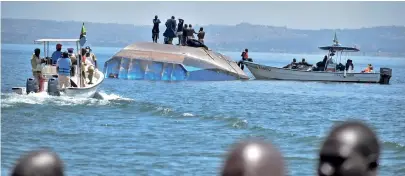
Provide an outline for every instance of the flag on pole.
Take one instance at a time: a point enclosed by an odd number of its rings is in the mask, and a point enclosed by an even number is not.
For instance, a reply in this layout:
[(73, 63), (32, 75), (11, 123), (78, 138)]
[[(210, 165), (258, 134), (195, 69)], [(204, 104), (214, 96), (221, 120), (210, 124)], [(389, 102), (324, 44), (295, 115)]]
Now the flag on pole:
[(86, 37), (86, 33), (87, 35), (86, 29), (84, 25), (84, 22), (83, 22), (81, 30), (80, 36), (79, 40), (80, 38), (80, 46), (83, 47), (87, 40)]

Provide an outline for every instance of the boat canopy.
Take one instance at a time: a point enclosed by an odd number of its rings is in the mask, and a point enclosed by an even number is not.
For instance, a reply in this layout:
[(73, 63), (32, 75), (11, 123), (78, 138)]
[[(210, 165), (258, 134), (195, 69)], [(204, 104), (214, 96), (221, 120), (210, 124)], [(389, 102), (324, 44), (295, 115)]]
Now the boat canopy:
[(40, 39), (33, 41), (36, 43), (40, 43), (55, 42), (78, 42), (81, 40), (77, 39)]
[(335, 51), (352, 52), (356, 52), (361, 51), (357, 48), (352, 47), (338, 46), (324, 46), (322, 47), (318, 47), (322, 50)]

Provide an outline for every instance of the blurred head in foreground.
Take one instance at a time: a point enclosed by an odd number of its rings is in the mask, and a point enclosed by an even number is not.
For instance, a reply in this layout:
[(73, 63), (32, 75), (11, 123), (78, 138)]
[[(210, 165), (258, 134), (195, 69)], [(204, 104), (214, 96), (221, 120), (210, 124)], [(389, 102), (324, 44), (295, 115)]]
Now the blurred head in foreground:
[(27, 154), (26, 154), (19, 158), (13, 170), (12, 171), (11, 176), (63, 176), (63, 163), (60, 159), (57, 154), (46, 149), (42, 149), (38, 150), (32, 151)]
[(377, 175), (378, 162), (380, 153), (380, 147), (378, 139), (375, 133), (368, 126), (361, 122), (355, 121), (348, 121), (338, 125), (333, 128), (325, 140), (320, 151), (318, 167), (318, 176), (373, 176)]
[(277, 149), (270, 143), (258, 140), (249, 140), (243, 141), (234, 145), (230, 152), (229, 152), (222, 169), (221, 176), (284, 176), (285, 174), (284, 161), (282, 156), (278, 149)]

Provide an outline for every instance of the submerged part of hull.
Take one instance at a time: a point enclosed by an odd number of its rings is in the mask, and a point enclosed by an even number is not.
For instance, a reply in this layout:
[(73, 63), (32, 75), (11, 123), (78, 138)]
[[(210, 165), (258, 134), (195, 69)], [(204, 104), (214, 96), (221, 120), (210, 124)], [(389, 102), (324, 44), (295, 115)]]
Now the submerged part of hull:
[[(391, 73), (387, 74), (383, 73), (354, 73), (334, 72), (328, 72), (306, 71), (292, 70), (274, 67), (261, 65), (250, 62), (245, 62), (245, 64), (257, 80), (263, 80), (270, 79), (281, 80), (285, 80), (308, 81), (315, 81), (338, 82), (344, 82), (367, 83), (375, 83), (388, 84), (389, 80), (391, 76)], [(381, 68), (384, 70), (391, 69), (387, 68)], [(385, 81), (384, 79), (389, 79)]]
[(128, 46), (119, 52), (110, 59), (105, 62), (104, 69), (105, 76), (109, 78), (113, 78), (135, 80), (154, 80), (177, 81), (191, 80), (202, 81), (219, 81), (228, 80), (249, 79), (249, 77), (240, 69), (236, 63), (225, 56), (202, 48), (196, 48), (184, 46), (179, 46), (151, 43), (137, 43)]

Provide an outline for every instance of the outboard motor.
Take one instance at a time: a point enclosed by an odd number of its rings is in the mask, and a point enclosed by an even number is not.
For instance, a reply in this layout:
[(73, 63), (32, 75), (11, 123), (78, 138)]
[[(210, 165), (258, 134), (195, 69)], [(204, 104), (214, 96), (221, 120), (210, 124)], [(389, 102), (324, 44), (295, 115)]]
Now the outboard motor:
[(58, 79), (53, 77), (49, 79), (48, 82), (48, 87), (47, 92), (49, 95), (56, 96), (60, 96), (59, 86)]
[(392, 69), (388, 68), (380, 68), (380, 78), (379, 83), (382, 84), (389, 84), (389, 81), (392, 75)]
[(28, 78), (26, 82), (26, 92), (27, 94), (31, 93), (35, 93), (39, 91), (38, 82), (35, 78)]

